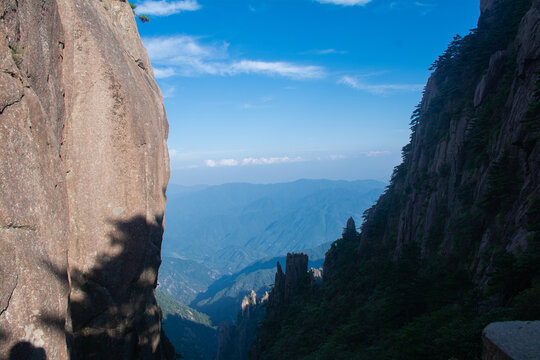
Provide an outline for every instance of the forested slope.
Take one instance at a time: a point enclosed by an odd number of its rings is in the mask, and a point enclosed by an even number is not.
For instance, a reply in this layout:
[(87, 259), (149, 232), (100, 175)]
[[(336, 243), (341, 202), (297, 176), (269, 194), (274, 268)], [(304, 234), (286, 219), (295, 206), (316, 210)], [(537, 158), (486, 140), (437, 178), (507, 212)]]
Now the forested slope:
[(267, 316), (251, 354), (253, 359), (475, 359), (480, 357), (482, 328), (491, 321), (515, 319), (529, 320), (540, 319), (540, 247), (539, 148), (537, 142), (540, 128), (539, 103), (540, 0), (501, 0), (481, 3), (482, 11), (477, 28), (464, 38), (456, 37), (435, 63), (423, 97), (411, 119), (411, 142), (403, 148), (403, 162), (395, 168), (390, 184), (375, 206), (365, 212), (361, 233), (347, 230), (342, 238), (334, 243), (325, 258), (323, 285), (317, 290), (299, 283), (300, 299), (266, 311), (277, 316)]

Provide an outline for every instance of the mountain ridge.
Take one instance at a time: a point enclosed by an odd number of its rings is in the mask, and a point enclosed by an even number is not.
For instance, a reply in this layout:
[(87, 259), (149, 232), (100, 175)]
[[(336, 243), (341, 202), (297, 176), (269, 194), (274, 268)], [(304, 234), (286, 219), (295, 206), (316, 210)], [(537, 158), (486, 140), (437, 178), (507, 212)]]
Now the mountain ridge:
[(411, 142), (403, 148), (403, 162), (395, 168), (390, 184), (374, 206), (366, 212), (360, 234), (346, 234), (332, 245), (325, 258), (322, 286), (315, 293), (301, 296), (299, 300), (272, 309), (260, 328), (252, 351), (253, 359), (364, 359), (474, 359), (480, 357), (482, 328), (492, 321), (517, 319), (532, 320), (540, 317), (540, 240), (539, 135), (540, 1), (521, 0), (481, 1), (482, 12), (477, 27), (464, 37), (456, 36), (447, 49), (435, 62), (421, 102), (411, 117)]
[(224, 274), (234, 273), (254, 261), (269, 256), (278, 256), (289, 251), (315, 247), (333, 238), (339, 231), (343, 218), (352, 216), (359, 218), (364, 210), (373, 203), (384, 187), (384, 183), (372, 180), (344, 181), (326, 180), (300, 180), (288, 183), (268, 184), (253, 184), (235, 183), (203, 188), (195, 192), (170, 194), (166, 213), (167, 229), (164, 235), (164, 255), (181, 257), (203, 262), (208, 266)]

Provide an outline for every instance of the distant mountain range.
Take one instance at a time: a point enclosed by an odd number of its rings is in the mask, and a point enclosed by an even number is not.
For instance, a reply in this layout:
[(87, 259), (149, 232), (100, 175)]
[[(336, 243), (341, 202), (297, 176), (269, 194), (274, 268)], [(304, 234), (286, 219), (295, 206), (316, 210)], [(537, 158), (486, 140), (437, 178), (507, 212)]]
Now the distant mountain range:
[(168, 257), (163, 257), (159, 272), (159, 289), (162, 289), (179, 301), (187, 305), (196, 298), (198, 294), (206, 291), (210, 285), (220, 277), (220, 273), (205, 266), (195, 261)]
[(202, 263), (210, 269), (218, 271), (223, 274), (231, 274), (240, 270), (249, 264), (263, 258), (283, 255), (290, 251), (312, 248), (339, 237), (346, 220), (350, 215), (359, 221), (364, 210), (370, 207), (382, 192), (386, 184), (382, 182), (372, 180), (350, 181), (315, 180), (299, 180), (295, 182), (263, 185), (240, 183), (226, 184), (218, 186), (207, 186), (185, 187), (172, 184), (167, 190), (166, 228), (163, 244), (163, 256), (193, 260)]

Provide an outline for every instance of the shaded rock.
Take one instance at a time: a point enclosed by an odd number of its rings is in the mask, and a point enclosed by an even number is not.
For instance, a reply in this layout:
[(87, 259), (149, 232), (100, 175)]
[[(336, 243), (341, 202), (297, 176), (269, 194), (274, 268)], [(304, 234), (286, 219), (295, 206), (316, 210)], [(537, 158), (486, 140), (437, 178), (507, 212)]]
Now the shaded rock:
[(480, 82), (476, 88), (473, 102), (475, 107), (478, 107), (481, 103), (485, 96), (488, 91), (493, 91), (496, 86), (501, 74), (506, 57), (507, 53), (506, 51), (498, 51), (492, 55), (490, 59), (488, 71), (482, 78)]
[(0, 259), (0, 321), (2, 332), (0, 339), (0, 356), (6, 355), (21, 341), (27, 341), (34, 349), (42, 349), (49, 359), (115, 358), (159, 359), (172, 352), (161, 341), (160, 312), (154, 297), (163, 228), (164, 196), (169, 174), (166, 140), (168, 128), (160, 91), (156, 83), (129, 4), (115, 0), (92, 1), (78, 0), (7, 1), (0, 2), (0, 140), (0, 251), (11, 256)]
[(358, 234), (356, 230), (356, 227), (354, 219), (352, 217), (348, 217), (350, 218), (347, 220), (346, 226), (342, 234), (343, 238), (348, 238), (353, 237)]
[(483, 349), (482, 360), (523, 360), (540, 359), (540, 321), (508, 321), (506, 322), (497, 322), (489, 324), (484, 330), (482, 335), (484, 347)]
[(520, 28), (515, 40), (514, 45), (519, 50), (517, 58), (518, 70), (518, 74), (523, 77), (527, 68), (534, 65), (540, 57), (540, 3), (535, 0), (532, 7), (521, 21)]
[(307, 278), (308, 256), (304, 254), (288, 253), (286, 260), (285, 285), (283, 301), (290, 302), (298, 291), (298, 288)]
[(494, 5), (498, 0), (480, 0), (480, 10), (481, 12), (485, 12), (487, 10), (492, 9)]

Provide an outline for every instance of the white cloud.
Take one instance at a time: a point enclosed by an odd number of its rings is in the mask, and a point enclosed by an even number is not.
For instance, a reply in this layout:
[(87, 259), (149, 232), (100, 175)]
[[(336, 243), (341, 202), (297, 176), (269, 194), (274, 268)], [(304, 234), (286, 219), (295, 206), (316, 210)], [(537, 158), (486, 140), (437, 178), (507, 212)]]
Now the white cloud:
[(359, 5), (363, 6), (372, 1), (373, 0), (314, 0), (316, 1), (323, 4), (332, 4), (346, 6), (354, 6)]
[(389, 155), (392, 153), (389, 151), (382, 151), (376, 150), (378, 151), (370, 151), (363, 153), (366, 157), (375, 157), (387, 155)]
[(350, 87), (357, 89), (359, 88), (359, 83), (357, 79), (353, 77), (349, 76), (342, 76), (340, 80), (337, 82), (340, 84), (344, 84)]
[(184, 11), (195, 11), (201, 8), (200, 4), (198, 4), (196, 0), (172, 1), (168, 1), (164, 0), (156, 1), (147, 0), (137, 5), (135, 10), (137, 14), (142, 14), (154, 16), (167, 16), (175, 14)]
[(237, 160), (233, 159), (223, 159), (218, 161), (212, 160), (205, 160), (205, 165), (208, 167), (214, 167), (231, 166), (235, 166), (239, 165), (239, 162)]
[(331, 48), (327, 49), (311, 50), (310, 50), (303, 53), (308, 54), (324, 55), (333, 54), (346, 54), (349, 52), (342, 50), (338, 50)]
[(173, 158), (177, 156), (177, 150), (169, 148), (168, 151), (169, 151), (169, 155), (172, 159)]
[(166, 86), (162, 88), (162, 95), (164, 99), (173, 98), (175, 97), (176, 88), (173, 86)]
[(344, 155), (330, 155), (329, 158), (331, 160), (337, 160), (344, 159), (347, 157)]
[(225, 69), (226, 73), (231, 75), (244, 74), (259, 74), (273, 76), (280, 76), (295, 79), (305, 79), (320, 78), (324, 76), (324, 72), (322, 68), (317, 66), (306, 66), (298, 65), (286, 62), (271, 62), (247, 60), (243, 60), (233, 63)]
[(284, 77), (297, 80), (321, 78), (325, 76), (324, 68), (318, 66), (302, 65), (281, 61), (276, 62), (244, 59), (234, 60), (229, 58), (228, 50), (229, 44), (225, 42), (223, 43), (201, 44), (201, 38), (185, 35), (177, 35), (177, 36), (142, 38), (152, 63), (157, 65), (158, 71), (155, 77), (164, 77), (176, 75), (183, 76), (211, 75), (224, 76), (232, 76), (244, 74), (252, 74)]
[(175, 69), (170, 67), (162, 68), (157, 67), (153, 69), (155, 78), (158, 79), (166, 78), (171, 77), (175, 75)]
[(244, 158), (240, 161), (235, 159), (209, 160), (205, 160), (204, 163), (207, 167), (223, 167), (259, 165), (267, 165), (287, 163), (293, 163), (297, 162), (306, 161), (301, 157), (291, 157), (286, 156), (282, 157), (248, 157)]
[(186, 59), (202, 59), (209, 58), (214, 59), (226, 56), (228, 44), (224, 43), (220, 45), (201, 45), (200, 38), (187, 35), (177, 35), (175, 36), (149, 37), (143, 38), (143, 42), (152, 61), (160, 62), (175, 63), (182, 62)]
[(249, 157), (242, 160), (242, 165), (266, 165), (270, 164), (289, 163), (300, 162), (305, 160), (301, 157), (295, 157), (291, 158), (291, 157), (286, 156), (284, 157), (272, 157), (268, 158), (264, 157), (256, 158)]
[(355, 89), (368, 92), (377, 95), (382, 95), (391, 92), (410, 92), (421, 91), (425, 85), (421, 84), (368, 84), (359, 80), (355, 77), (349, 76), (342, 76), (337, 83), (343, 84)]

